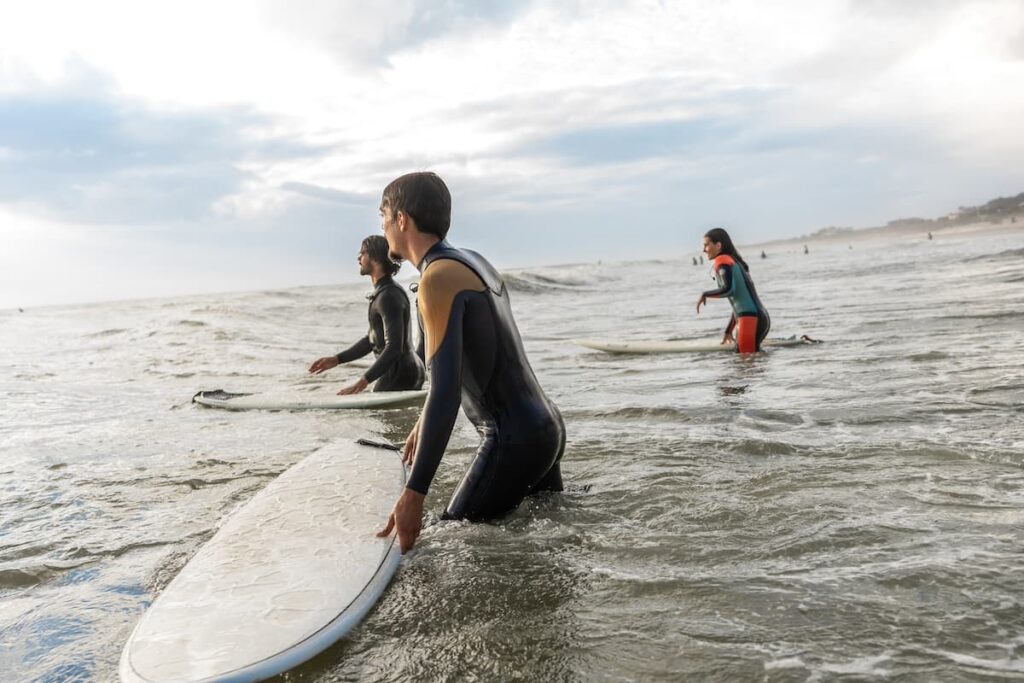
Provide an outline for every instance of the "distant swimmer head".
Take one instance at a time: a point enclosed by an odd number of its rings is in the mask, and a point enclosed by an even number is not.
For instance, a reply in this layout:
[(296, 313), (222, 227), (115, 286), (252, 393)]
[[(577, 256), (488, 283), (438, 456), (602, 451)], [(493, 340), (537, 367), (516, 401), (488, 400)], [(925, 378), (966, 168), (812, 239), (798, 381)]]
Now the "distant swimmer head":
[(722, 228), (713, 228), (705, 233), (703, 250), (710, 260), (714, 260), (718, 256), (722, 254), (728, 255), (741, 264), (745, 270), (749, 271), (749, 268), (745, 261), (740, 255), (734, 245), (731, 238), (726, 230)]
[(390, 183), (383, 192), (380, 208), (386, 219), (389, 214), (393, 217), (400, 212), (405, 213), (415, 223), (415, 227), (421, 232), (435, 235), (441, 239), (445, 238), (450, 227), (451, 205), (451, 195), (443, 180), (433, 172), (415, 172), (401, 176)]
[(401, 262), (392, 258), (387, 239), (380, 235), (373, 235), (366, 238), (362, 241), (359, 257), (360, 275), (369, 275), (373, 273), (374, 264), (382, 270), (383, 274), (394, 276), (401, 267)]

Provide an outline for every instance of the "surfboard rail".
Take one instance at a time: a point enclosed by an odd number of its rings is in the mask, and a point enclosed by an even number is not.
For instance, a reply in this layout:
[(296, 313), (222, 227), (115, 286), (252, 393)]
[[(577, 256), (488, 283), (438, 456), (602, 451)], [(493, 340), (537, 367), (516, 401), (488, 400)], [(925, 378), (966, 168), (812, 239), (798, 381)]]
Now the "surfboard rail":
[(345, 441), (327, 445), (287, 470), (226, 519), (221, 527), (163, 590), (138, 621), (122, 651), (118, 673), (124, 683), (157, 683), (175, 681), (230, 683), (264, 680), (289, 670), (323, 651), (357, 626), (381, 596), (401, 562), (395, 538), (380, 539), (375, 536), (405, 484), (405, 470), (396, 452)]
[(290, 392), (234, 393), (219, 389), (199, 391), (192, 398), (192, 402), (207, 407), (238, 411), (247, 410), (329, 410), (364, 409), (400, 406), (420, 402), (426, 398), (427, 390), (419, 390), (376, 392), (367, 392), (341, 396), (331, 393), (317, 394)]
[[(574, 343), (585, 348), (613, 354), (655, 354), (735, 352), (735, 344), (723, 344), (714, 341), (674, 340), (642, 340), (632, 341), (585, 339), (572, 339)], [(799, 337), (777, 338), (767, 338), (761, 346), (770, 347), (794, 347), (820, 343), (821, 342), (804, 335)]]

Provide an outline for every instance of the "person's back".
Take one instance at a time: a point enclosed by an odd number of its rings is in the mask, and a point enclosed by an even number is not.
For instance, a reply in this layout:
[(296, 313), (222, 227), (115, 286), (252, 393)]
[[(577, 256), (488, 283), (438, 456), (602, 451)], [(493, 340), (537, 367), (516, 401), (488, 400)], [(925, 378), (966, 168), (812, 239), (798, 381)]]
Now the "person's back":
[(474, 520), (495, 519), (513, 510), (532, 492), (562, 490), (560, 461), (565, 444), (565, 428), (559, 412), (543, 392), (529, 364), (510, 307), (507, 290), (496, 270), (479, 254), (454, 248), (445, 241), (451, 222), (451, 194), (436, 173), (420, 172), (397, 177), (383, 191), (380, 208), (382, 228), (393, 258), (409, 259), (421, 272), (417, 301), (422, 326), (423, 358), (431, 380), (421, 416), (407, 437), (402, 457), (413, 469), (379, 536), (395, 531), (403, 554), (413, 547), (422, 527), (424, 501), (444, 453), (461, 405), (481, 436), (479, 448), (445, 510), (445, 517)]
[[(429, 250), (420, 265), (423, 274), (418, 291), (432, 382), (460, 382), (458, 387), (435, 386), (438, 395), (450, 396), (434, 410), (426, 406), (419, 450), (410, 479), (411, 488), (427, 488), (445, 447), (438, 438), (447, 430), (431, 430), (435, 420), (444, 425), (454, 420), (459, 401), (450, 398), (460, 391), (462, 408), (484, 438), (480, 453), (485, 456), (480, 468), (472, 468), (447, 508), (448, 517), (491, 518), (513, 509), (526, 494), (540, 490), (562, 490), (558, 461), (565, 441), (564, 425), (557, 409), (544, 393), (528, 361), (512, 313), (507, 289), (496, 270), (479, 253), (455, 248), (443, 240)], [(503, 454), (504, 466), (498, 466), (498, 451)]]
[(374, 291), (369, 298), (368, 319), (369, 327), (367, 339), (377, 359), (364, 375), (369, 382), (375, 382), (373, 391), (395, 391), (421, 388), (424, 380), (424, 368), (414, 352), (410, 307), (408, 298), (402, 288), (388, 275), (377, 283)]

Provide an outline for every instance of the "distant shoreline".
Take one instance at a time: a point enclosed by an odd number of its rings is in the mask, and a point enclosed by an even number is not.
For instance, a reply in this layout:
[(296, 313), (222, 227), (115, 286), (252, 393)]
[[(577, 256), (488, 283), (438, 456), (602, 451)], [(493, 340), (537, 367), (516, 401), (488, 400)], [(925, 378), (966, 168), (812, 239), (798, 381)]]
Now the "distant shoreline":
[(789, 238), (777, 239), (763, 242), (744, 244), (744, 248), (759, 248), (771, 246), (813, 244), (844, 244), (869, 241), (882, 238), (889, 239), (902, 237), (928, 240), (927, 236), (930, 232), (934, 238), (972, 234), (984, 234), (1024, 232), (1024, 216), (1015, 223), (1008, 221), (996, 222), (986, 221), (940, 226), (924, 224), (896, 227), (888, 226), (854, 229), (848, 229)]
[(980, 206), (968, 207), (961, 206), (956, 211), (937, 219), (913, 218), (896, 219), (883, 226), (860, 228), (831, 226), (807, 235), (746, 245), (752, 247), (800, 243), (828, 243), (862, 241), (879, 237), (943, 235), (947, 236), (977, 233), (1008, 232), (1024, 231), (1024, 192), (1015, 196), (995, 198)]

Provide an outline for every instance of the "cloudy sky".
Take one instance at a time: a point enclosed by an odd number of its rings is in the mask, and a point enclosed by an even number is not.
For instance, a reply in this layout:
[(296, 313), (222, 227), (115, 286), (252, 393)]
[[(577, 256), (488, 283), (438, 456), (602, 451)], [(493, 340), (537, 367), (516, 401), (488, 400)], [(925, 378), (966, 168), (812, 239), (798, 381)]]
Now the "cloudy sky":
[(724, 224), (741, 243), (794, 236), (828, 225), (868, 226), (905, 216), (932, 216), (1024, 189), (1024, 0), (740, 0), (636, 1), (390, 0), (386, 2), (241, 0), (161, 3), (35, 1), (0, 5), (0, 308), (352, 281), (359, 239), (378, 230), (379, 192), (391, 178), (411, 170), (434, 169), (447, 180), (455, 201), (451, 241), (481, 250), (501, 267), (692, 254), (704, 229)]

